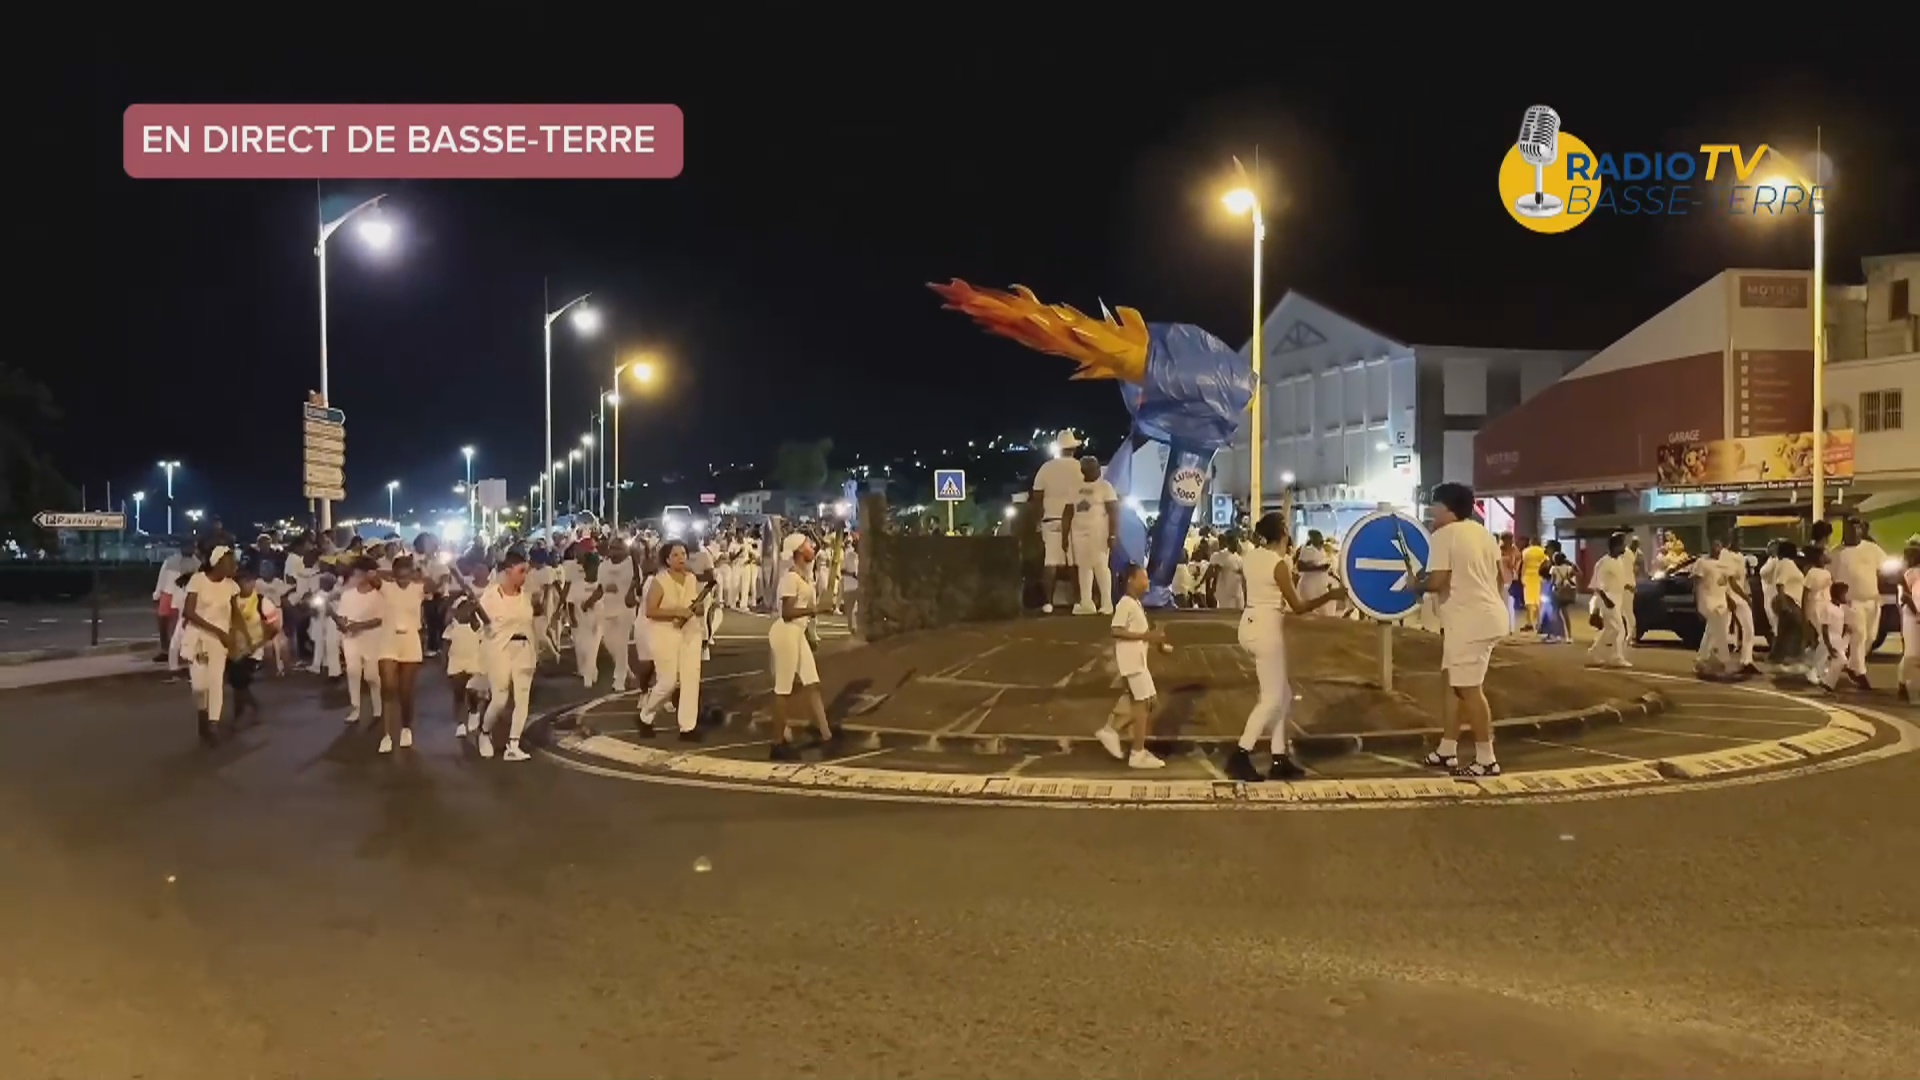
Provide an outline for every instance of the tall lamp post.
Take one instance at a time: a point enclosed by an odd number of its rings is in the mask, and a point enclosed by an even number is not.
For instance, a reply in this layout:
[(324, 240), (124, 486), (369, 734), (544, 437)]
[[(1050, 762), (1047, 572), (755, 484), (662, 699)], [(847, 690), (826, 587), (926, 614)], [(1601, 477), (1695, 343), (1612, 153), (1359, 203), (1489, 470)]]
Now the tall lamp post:
[(617, 524), (620, 519), (619, 503), (620, 493), (620, 378), (623, 373), (631, 371), (634, 382), (642, 387), (651, 387), (656, 375), (656, 365), (651, 357), (643, 356), (616, 365), (613, 372), (613, 390), (606, 395), (606, 399), (614, 408), (613, 461), (613, 493), (612, 502), (613, 518)]
[(1813, 259), (1810, 309), (1812, 321), (1812, 434), (1814, 450), (1811, 465), (1811, 522), (1821, 522), (1826, 512), (1826, 427), (1824, 373), (1827, 357), (1827, 334), (1824, 321), (1825, 265), (1825, 161), (1821, 128), (1817, 127), (1811, 180), (1797, 170), (1792, 176), (1773, 178), (1762, 182), (1757, 188), (1772, 188), (1783, 197), (1775, 202), (1783, 204), (1785, 189), (1797, 185), (1808, 188), (1808, 200), (1813, 216)]
[(399, 481), (395, 480), (390, 480), (386, 485), (387, 492), (389, 496), (389, 521), (393, 522), (397, 520), (395, 507), (395, 502), (397, 490), (400, 485)]
[[(316, 204), (319, 221), (315, 251), (318, 261), (320, 349), (320, 372), (319, 393), (323, 404), (331, 405), (329, 377), (327, 314), (327, 242), (334, 233), (357, 215), (377, 207), (385, 197), (383, 193), (361, 203), (331, 221), (324, 220), (319, 185), (316, 180)], [(385, 248), (392, 240), (392, 226), (384, 221), (370, 219), (363, 222), (359, 232), (361, 239), (376, 249)], [(320, 526), (324, 530), (331, 529), (331, 502), (320, 498), (318, 505)]]
[(159, 468), (163, 470), (165, 475), (165, 492), (167, 503), (167, 533), (170, 538), (174, 533), (173, 511), (173, 502), (174, 498), (173, 483), (174, 472), (181, 466), (181, 462), (174, 460), (163, 460), (157, 463)]
[(476, 450), (474, 446), (463, 446), (460, 450), (465, 462), (466, 474), (465, 488), (468, 495), (467, 515), (469, 532), (478, 533), (478, 524), (475, 513), (477, 498), (474, 487), (473, 461)]
[[(581, 436), (581, 443), (583, 455), (582, 472), (587, 485), (596, 493), (599, 489), (599, 480), (595, 462), (595, 436), (590, 433)], [(590, 494), (588, 499), (583, 500), (585, 508), (590, 510), (598, 516), (603, 515), (604, 507), (599, 505), (599, 498), (597, 494)]]
[(567, 485), (567, 504), (569, 513), (576, 513), (578, 509), (574, 476), (575, 464), (581, 460), (581, 452), (577, 449), (570, 449), (566, 459)]
[[(550, 294), (543, 280), (543, 303), (549, 308), (544, 321), (545, 395), (545, 454), (548, 461), (553, 459), (552, 343), (552, 325), (568, 311), (576, 308), (574, 322), (577, 332), (590, 334), (597, 330), (599, 323), (598, 314), (592, 308), (583, 306), (592, 293), (583, 294), (555, 309), (551, 308)], [(554, 521), (550, 486), (545, 504), (545, 525), (548, 535), (552, 533)]]
[(145, 497), (144, 491), (136, 491), (131, 495), (134, 505), (134, 534), (136, 538), (142, 534), (141, 523), (141, 510)]
[[(1263, 444), (1262, 420), (1263, 408), (1262, 376), (1264, 355), (1262, 333), (1264, 318), (1262, 293), (1263, 245), (1266, 230), (1261, 203), (1251, 184), (1244, 183), (1225, 195), (1223, 201), (1232, 213), (1251, 218), (1253, 235), (1252, 252), (1252, 334), (1250, 348), (1252, 391), (1250, 402), (1250, 508), (1255, 522), (1261, 517), (1264, 493), (1262, 472)], [(1236, 157), (1235, 164), (1245, 182), (1245, 173)]]

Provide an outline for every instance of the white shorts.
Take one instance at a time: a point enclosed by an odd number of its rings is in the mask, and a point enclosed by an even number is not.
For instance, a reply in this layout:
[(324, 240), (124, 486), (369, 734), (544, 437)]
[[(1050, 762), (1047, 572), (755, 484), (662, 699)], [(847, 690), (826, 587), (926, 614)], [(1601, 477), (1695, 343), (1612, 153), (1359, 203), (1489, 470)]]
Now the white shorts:
[(1474, 641), (1457, 641), (1453, 636), (1444, 636), (1443, 641), (1442, 664), (1448, 679), (1448, 685), (1455, 688), (1478, 687), (1483, 685), (1489, 667), (1492, 651), (1502, 638), (1490, 638)]
[(1068, 559), (1061, 522), (1056, 519), (1042, 522), (1040, 528), (1044, 546), (1044, 566), (1052, 568), (1062, 567), (1068, 565)]
[(1156, 688), (1150, 672), (1144, 671), (1130, 675), (1125, 675), (1121, 677), (1125, 684), (1129, 697), (1136, 702), (1150, 701), (1156, 696)]
[(799, 624), (780, 622), (770, 629), (769, 640), (772, 655), (773, 691), (776, 696), (788, 696), (797, 687), (816, 686), (820, 682), (815, 655), (805, 636), (805, 631)]
[(380, 659), (406, 663), (421, 663), (423, 659), (422, 639), (418, 630), (388, 633), (380, 654)]

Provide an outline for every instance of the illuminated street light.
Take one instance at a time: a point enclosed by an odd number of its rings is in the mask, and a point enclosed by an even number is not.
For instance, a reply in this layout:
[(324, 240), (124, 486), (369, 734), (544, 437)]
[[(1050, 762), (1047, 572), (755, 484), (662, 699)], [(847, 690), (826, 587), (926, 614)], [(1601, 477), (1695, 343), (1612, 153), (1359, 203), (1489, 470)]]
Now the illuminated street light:
[[(616, 525), (620, 521), (619, 496), (621, 488), (620, 471), (620, 398), (618, 392), (623, 372), (631, 372), (632, 381), (643, 387), (651, 387), (656, 378), (656, 361), (651, 355), (643, 355), (625, 362), (616, 364), (613, 371), (613, 389), (604, 396), (605, 403), (612, 406), (614, 419), (612, 449), (613, 467), (612, 520)], [(601, 422), (604, 435), (605, 420), (603, 408)]]
[(175, 470), (181, 467), (181, 462), (176, 460), (162, 460), (157, 463), (158, 467), (164, 471), (166, 480), (165, 489), (165, 494), (167, 502), (167, 533), (170, 537), (174, 533), (173, 510), (174, 493), (173, 488), (173, 479)]
[(1261, 515), (1263, 503), (1262, 450), (1262, 392), (1263, 350), (1262, 331), (1264, 320), (1262, 291), (1263, 245), (1266, 229), (1260, 199), (1237, 156), (1234, 165), (1242, 180), (1242, 185), (1224, 194), (1223, 203), (1232, 214), (1250, 218), (1253, 232), (1252, 257), (1252, 336), (1250, 346), (1252, 392), (1249, 404), (1249, 478), (1251, 515), (1257, 521)]
[[(552, 426), (553, 420), (552, 379), (552, 324), (571, 309), (576, 309), (573, 321), (576, 331), (589, 336), (599, 328), (599, 316), (595, 310), (584, 306), (591, 293), (585, 293), (546, 313), (544, 324), (545, 390), (545, 454), (551, 459), (553, 448)], [(552, 533), (554, 522), (551, 494), (549, 489), (545, 509), (545, 525), (547, 533)], [(546, 304), (550, 305), (550, 294), (546, 292), (543, 281), (543, 294)]]
[(395, 497), (400, 484), (399, 480), (392, 480), (387, 483), (386, 487), (389, 495), (389, 521), (396, 520), (395, 507)]
[[(319, 394), (322, 404), (331, 406), (329, 375), (327, 299), (327, 242), (332, 235), (351, 220), (365, 212), (376, 210), (387, 195), (380, 194), (359, 204), (332, 221), (319, 220), (315, 249), (318, 265), (320, 347), (320, 369)], [(393, 239), (393, 227), (376, 216), (363, 219), (357, 232), (363, 242), (376, 249), (386, 249)], [(318, 505), (320, 527), (324, 530), (332, 527), (331, 501), (320, 498)], [(320, 189), (316, 181), (316, 208), (319, 213), (325, 213), (320, 201)]]
[(134, 531), (136, 536), (141, 535), (141, 508), (146, 496), (143, 491), (137, 491), (131, 494), (134, 505)]

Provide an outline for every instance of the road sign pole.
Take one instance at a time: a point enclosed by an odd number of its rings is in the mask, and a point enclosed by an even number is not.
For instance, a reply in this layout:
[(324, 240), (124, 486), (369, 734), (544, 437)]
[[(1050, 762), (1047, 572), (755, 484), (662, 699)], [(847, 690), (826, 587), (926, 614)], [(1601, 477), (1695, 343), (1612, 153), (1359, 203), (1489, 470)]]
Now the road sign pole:
[(1383, 691), (1393, 690), (1393, 624), (1383, 621), (1377, 623), (1380, 646), (1380, 681)]
[(947, 534), (952, 535), (954, 531), (954, 503), (950, 501), (946, 502), (947, 520)]
[(101, 596), (99, 531), (91, 532), (91, 551), (90, 564), (91, 584), (90, 619), (91, 623), (90, 644), (97, 647), (100, 641)]

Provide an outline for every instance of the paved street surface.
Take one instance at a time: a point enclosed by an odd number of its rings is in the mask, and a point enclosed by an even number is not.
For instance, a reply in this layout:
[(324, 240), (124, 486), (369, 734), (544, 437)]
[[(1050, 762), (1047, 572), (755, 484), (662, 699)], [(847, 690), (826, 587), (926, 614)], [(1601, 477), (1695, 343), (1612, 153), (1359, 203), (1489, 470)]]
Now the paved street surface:
[[(0, 604), (0, 654), (23, 651), (85, 647), (90, 643), (90, 609), (85, 603), (71, 604)], [(101, 642), (144, 640), (157, 641), (157, 628), (152, 606), (119, 604), (102, 608), (100, 638)]]
[[(486, 763), (453, 741), (441, 681), (424, 678), (420, 746), (383, 759), (368, 732), (345, 733), (314, 679), (266, 683), (267, 724), (210, 753), (195, 744), (184, 689), (139, 676), (1, 695), (0, 924), (13, 929), (0, 956), (0, 1077), (480, 1076), (785, 1076), (1910, 1077), (1920, 1056), (1920, 754), (1764, 784), (1594, 801), (1322, 814), (1000, 809), (806, 799), (635, 782), (567, 771), (548, 760)], [(711, 667), (714, 694), (762, 677), (764, 650), (744, 622)], [(544, 679), (536, 693), (548, 707), (585, 696), (576, 680)], [(1679, 664), (1679, 650), (1639, 649), (1643, 667)]]

